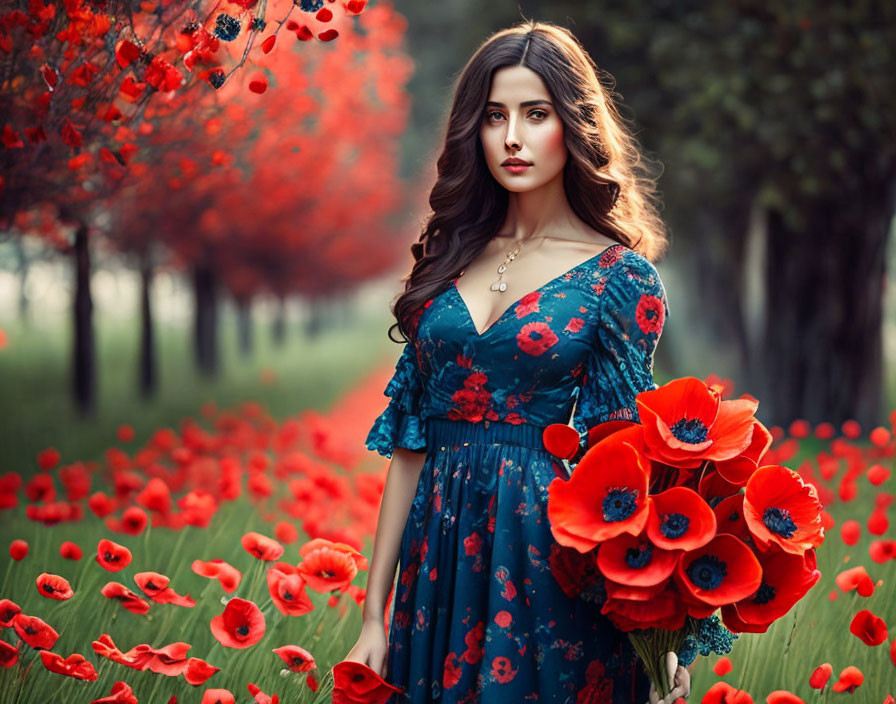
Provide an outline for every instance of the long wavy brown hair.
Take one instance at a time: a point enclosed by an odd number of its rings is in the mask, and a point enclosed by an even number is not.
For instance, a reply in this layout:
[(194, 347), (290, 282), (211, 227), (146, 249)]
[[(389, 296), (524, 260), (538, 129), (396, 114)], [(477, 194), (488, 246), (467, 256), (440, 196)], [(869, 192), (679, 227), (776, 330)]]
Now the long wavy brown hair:
[(431, 210), (418, 241), (410, 247), (416, 263), (405, 280), (405, 290), (397, 298), (392, 309), (397, 321), (389, 329), (390, 339), (396, 326), (408, 341), (413, 338), (423, 305), (446, 287), (471, 262), (476, 259), (506, 220), (509, 193), (488, 171), (479, 135), (494, 72), (502, 67), (522, 65), (539, 74), (551, 96), (564, 127), (565, 142), (569, 152), (563, 175), (566, 197), (577, 216), (589, 226), (655, 262), (664, 255), (669, 245), (665, 226), (660, 217), (656, 186), (657, 177), (652, 177), (627, 120), (622, 117), (613, 100), (614, 78), (597, 66), (570, 30), (557, 25), (530, 20), (492, 34), (476, 51), (457, 78), (444, 146), (437, 162), (437, 179), (428, 199)]

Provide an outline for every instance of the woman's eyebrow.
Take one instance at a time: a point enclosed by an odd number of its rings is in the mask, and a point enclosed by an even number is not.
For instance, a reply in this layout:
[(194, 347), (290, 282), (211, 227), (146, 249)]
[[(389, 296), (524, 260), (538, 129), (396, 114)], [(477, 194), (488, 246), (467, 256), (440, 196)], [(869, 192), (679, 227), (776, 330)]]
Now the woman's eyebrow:
[[(542, 99), (538, 99), (536, 100), (524, 101), (520, 103), (520, 107), (526, 107), (536, 105), (545, 105), (552, 106), (552, 103), (550, 101)], [(491, 101), (487, 101), (486, 105), (491, 106), (504, 108), (507, 106), (501, 102)]]

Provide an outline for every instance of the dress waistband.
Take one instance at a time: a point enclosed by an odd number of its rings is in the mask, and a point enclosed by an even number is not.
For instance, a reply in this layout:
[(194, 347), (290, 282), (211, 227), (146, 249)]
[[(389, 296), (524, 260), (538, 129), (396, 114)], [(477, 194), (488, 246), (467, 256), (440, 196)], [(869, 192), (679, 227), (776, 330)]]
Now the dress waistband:
[(543, 440), (544, 427), (527, 423), (515, 424), (498, 421), (473, 422), (461, 420), (456, 421), (443, 418), (427, 418), (426, 423), (427, 446), (448, 445), (454, 446), (470, 444), (512, 444), (545, 451)]

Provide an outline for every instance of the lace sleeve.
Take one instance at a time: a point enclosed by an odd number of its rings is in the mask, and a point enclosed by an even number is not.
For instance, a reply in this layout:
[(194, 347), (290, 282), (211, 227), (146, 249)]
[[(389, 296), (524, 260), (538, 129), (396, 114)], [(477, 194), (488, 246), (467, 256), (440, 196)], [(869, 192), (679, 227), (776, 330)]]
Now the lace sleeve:
[(391, 398), (386, 408), (375, 420), (364, 443), (367, 449), (375, 451), (387, 458), (391, 458), (394, 448), (401, 447), (413, 450), (425, 450), (425, 428), (421, 413), (421, 398), (423, 391), (422, 379), (413, 344), (405, 342), (405, 346), (396, 364), (394, 374), (385, 387), (384, 395)]
[(581, 386), (577, 389), (576, 408), (573, 415), (573, 425), (583, 439), (591, 427), (609, 420), (639, 420), (635, 400), (638, 393), (659, 387), (653, 380), (653, 363), (654, 353), (669, 313), (664, 286), (656, 269), (645, 257), (629, 251), (611, 273), (599, 297), (598, 332)]

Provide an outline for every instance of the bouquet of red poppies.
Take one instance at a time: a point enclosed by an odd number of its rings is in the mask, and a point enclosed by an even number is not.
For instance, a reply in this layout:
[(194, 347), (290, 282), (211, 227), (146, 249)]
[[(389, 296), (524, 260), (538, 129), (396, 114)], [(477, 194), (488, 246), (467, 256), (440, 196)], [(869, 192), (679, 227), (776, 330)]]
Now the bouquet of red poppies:
[[(733, 632), (765, 632), (771, 623), (784, 615), (820, 578), (814, 549), (823, 542), (822, 507), (815, 488), (786, 466), (762, 463), (773, 439), (768, 430), (753, 416), (759, 403), (750, 397), (722, 401), (720, 391), (693, 377), (683, 377), (636, 396), (639, 422), (609, 421), (588, 430), (584, 451), (578, 433), (569, 425), (555, 424), (544, 430), (545, 447), (568, 464), (577, 459), (568, 479), (558, 477), (549, 486), (548, 517), (556, 543), (574, 549), (603, 579), (606, 597), (601, 608), (617, 628), (627, 632), (660, 697), (670, 692), (661, 661), (665, 652), (679, 650), (698, 619), (707, 619), (720, 607), (724, 625)], [(561, 584), (569, 581), (568, 574), (556, 575)]]

